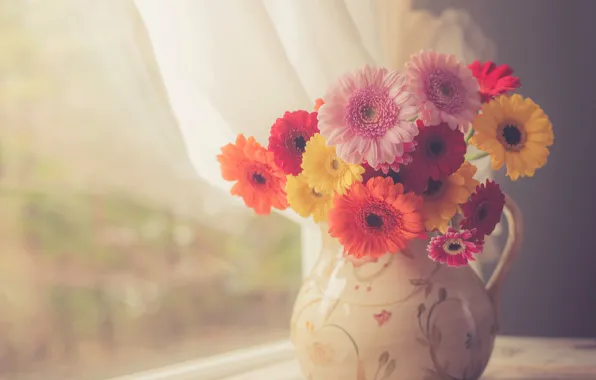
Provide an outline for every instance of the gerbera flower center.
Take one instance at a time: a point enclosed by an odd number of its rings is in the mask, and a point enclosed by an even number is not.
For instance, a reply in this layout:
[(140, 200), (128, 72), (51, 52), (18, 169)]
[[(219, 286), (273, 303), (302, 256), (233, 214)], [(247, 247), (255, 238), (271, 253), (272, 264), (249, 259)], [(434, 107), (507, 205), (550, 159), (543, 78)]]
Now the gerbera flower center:
[(460, 254), (465, 250), (465, 246), (462, 240), (460, 239), (448, 239), (443, 245), (443, 249), (447, 254), (452, 255), (456, 255)]
[(322, 197), (323, 195), (323, 194), (318, 192), (314, 189), (311, 189), (311, 191), (313, 195), (313, 196), (318, 197)]
[(347, 105), (345, 118), (346, 123), (353, 132), (360, 136), (372, 138), (378, 138), (384, 136), (387, 130), (391, 128), (397, 124), (399, 111), (395, 102), (390, 96), (386, 89), (377, 88), (373, 86), (369, 86), (357, 90), (351, 95)]
[(506, 123), (499, 127), (497, 131), (497, 137), (499, 141), (507, 150), (512, 151), (520, 151), (524, 146), (526, 139), (526, 135), (524, 130), (514, 124)]
[(444, 83), (440, 88), (442, 95), (446, 97), (450, 97), (451, 96), (453, 92), (453, 89), (450, 84)]
[(380, 216), (373, 213), (369, 213), (365, 218), (366, 222), (369, 227), (376, 228), (381, 228), (383, 225), (383, 218)]
[(360, 220), (364, 229), (374, 234), (380, 233), (384, 233), (391, 230), (397, 226), (400, 225), (401, 215), (398, 211), (393, 209), (383, 202), (377, 200), (371, 199), (371, 203), (368, 204), (360, 210), (359, 215)]
[(434, 138), (436, 139), (432, 139), (427, 143), (426, 148), (428, 155), (432, 157), (437, 157), (442, 155), (445, 151), (445, 145), (444, 141), (438, 138)]
[(362, 118), (365, 123), (368, 123), (375, 122), (377, 117), (377, 111), (371, 106), (367, 105), (362, 108)]
[(429, 197), (435, 197), (440, 194), (443, 187), (443, 185), (442, 181), (433, 180), (432, 178), (429, 178), (427, 185), (427, 189), (423, 192), (424, 196)]
[(481, 221), (485, 219), (488, 214), (488, 206), (486, 202), (482, 202), (478, 207), (475, 214), (476, 214), (476, 219), (477, 221)]
[(428, 98), (439, 110), (451, 113), (460, 111), (464, 103), (464, 96), (463, 85), (460, 78), (450, 71), (439, 69), (437, 69), (429, 74), (425, 88), (425, 92)]
[(329, 156), (325, 165), (328, 173), (334, 176), (339, 175), (338, 171), (339, 172), (342, 166), (342, 164), (340, 160), (334, 155), (330, 156)]
[(266, 183), (266, 178), (261, 174), (257, 172), (256, 172), (252, 174), (252, 178), (253, 182), (259, 185), (262, 185)]
[(306, 141), (304, 137), (303, 136), (299, 136), (294, 139), (294, 144), (296, 148), (298, 151), (303, 153), (305, 150), (306, 145)]

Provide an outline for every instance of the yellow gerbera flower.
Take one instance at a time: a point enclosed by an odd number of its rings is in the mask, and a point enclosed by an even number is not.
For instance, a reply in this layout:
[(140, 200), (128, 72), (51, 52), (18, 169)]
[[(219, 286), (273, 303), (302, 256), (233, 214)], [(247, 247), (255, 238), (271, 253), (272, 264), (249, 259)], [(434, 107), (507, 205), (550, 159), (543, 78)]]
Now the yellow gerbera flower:
[(437, 181), (429, 179), (428, 186), (426, 190), (423, 194), (424, 201), (422, 209), (422, 214), (425, 221), (425, 227), (427, 231), (438, 230), (442, 233), (446, 232), (450, 221), (458, 211), (459, 205), (465, 203), (478, 185), (478, 181), (473, 178), (476, 172), (477, 168), (466, 160), (458, 170), (443, 181)]
[(340, 159), (336, 154), (336, 150), (334, 146), (327, 146), (325, 138), (319, 134), (315, 134), (307, 143), (305, 149), (302, 162), (302, 172), (311, 187), (317, 191), (323, 193), (335, 191), (339, 194), (344, 194), (349, 186), (356, 181), (362, 181), (362, 174), (365, 170), (362, 166), (354, 164), (349, 164)]
[(295, 176), (287, 176), (286, 189), (287, 199), (291, 208), (302, 217), (308, 217), (312, 215), (315, 222), (322, 222), (327, 221), (328, 212), (333, 204), (333, 192), (320, 193), (310, 187), (302, 174)]
[(549, 153), (548, 147), (554, 143), (554, 136), (551, 123), (548, 117), (540, 107), (530, 99), (516, 94), (511, 96), (503, 95), (483, 105), (481, 114), (477, 115), (473, 123), (474, 135), (469, 141), (478, 148), (487, 152), (491, 155), (491, 165), (493, 170), (499, 170), (505, 163), (507, 167), (507, 175), (514, 181), (523, 176), (533, 176), (536, 170), (546, 164)]

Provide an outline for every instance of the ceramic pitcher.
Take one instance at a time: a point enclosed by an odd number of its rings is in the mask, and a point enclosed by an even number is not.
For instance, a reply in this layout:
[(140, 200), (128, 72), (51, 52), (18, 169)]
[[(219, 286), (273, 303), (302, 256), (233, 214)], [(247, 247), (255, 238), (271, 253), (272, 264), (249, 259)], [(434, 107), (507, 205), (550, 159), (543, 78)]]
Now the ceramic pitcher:
[(488, 363), (499, 327), (497, 317), (497, 301), (502, 280), (521, 243), (522, 231), (521, 213), (513, 201), (506, 196), (505, 212), (509, 234), (505, 249), (498, 265), (486, 286), (469, 267), (455, 268), (433, 262), (427, 256), (426, 249), (427, 241), (415, 240), (402, 252), (387, 254), (376, 261), (355, 261), (343, 256), (339, 243), (327, 235), (327, 227), (322, 225), (323, 239), (322, 252), (312, 272), (305, 281), (295, 302), (291, 325), (291, 336), (305, 380), (471, 380), (479, 378)]

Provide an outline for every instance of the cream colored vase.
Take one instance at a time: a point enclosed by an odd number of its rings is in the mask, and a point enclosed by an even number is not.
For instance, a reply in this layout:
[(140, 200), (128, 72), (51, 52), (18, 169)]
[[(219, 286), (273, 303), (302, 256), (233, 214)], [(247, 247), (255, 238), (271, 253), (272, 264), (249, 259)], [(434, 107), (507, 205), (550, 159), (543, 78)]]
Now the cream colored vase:
[(355, 262), (343, 257), (339, 244), (325, 233), (321, 255), (311, 274), (305, 281), (296, 300), (291, 325), (291, 336), (305, 380), (470, 380), (479, 378), (489, 361), (498, 327), (496, 304), (500, 286), (507, 268), (519, 249), (522, 233), (521, 214), (513, 201), (506, 196), (505, 213), (509, 228), (508, 242), (496, 270), (486, 286), (469, 267), (455, 268), (435, 263), (426, 256), (426, 241), (416, 240), (405, 250), (396, 254), (387, 254), (375, 262)]

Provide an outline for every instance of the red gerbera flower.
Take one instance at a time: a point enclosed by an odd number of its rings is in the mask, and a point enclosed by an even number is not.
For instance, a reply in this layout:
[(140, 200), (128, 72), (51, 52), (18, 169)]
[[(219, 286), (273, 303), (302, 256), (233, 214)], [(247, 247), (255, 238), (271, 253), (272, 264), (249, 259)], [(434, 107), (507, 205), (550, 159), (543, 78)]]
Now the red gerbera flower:
[(493, 181), (487, 180), (485, 184), (481, 184), (477, 186), (475, 191), (467, 202), (461, 206), (463, 212), (464, 218), (461, 222), (461, 227), (467, 229), (476, 229), (479, 239), (483, 239), (483, 236), (490, 235), (496, 226), (500, 221), (505, 202), (505, 197), (498, 184)]
[(422, 205), (422, 198), (412, 193), (404, 194), (402, 184), (395, 184), (391, 178), (384, 178), (376, 177), (369, 180), (365, 185), (359, 182), (354, 183), (345, 195), (336, 197), (332, 208), (329, 213), (329, 233), (343, 245), (345, 254), (360, 258), (364, 257), (379, 258), (388, 252), (395, 253), (405, 248), (409, 240), (424, 236), (425, 231), (420, 209)]
[(430, 178), (436, 181), (442, 180), (457, 171), (464, 161), (464, 156), (467, 148), (463, 133), (461, 131), (451, 129), (447, 123), (442, 123), (437, 125), (425, 126), (419, 129), (419, 133), (415, 138), (417, 145), (416, 149), (412, 154), (413, 161), (407, 167), (425, 180), (424, 183)]
[(310, 113), (306, 111), (300, 110), (293, 112), (286, 112), (282, 118), (278, 118), (272, 127), (270, 133), (268, 149), (274, 154), (276, 164), (287, 174), (296, 175), (301, 173), (302, 156), (304, 152), (306, 144), (313, 135), (319, 132), (318, 125), (317, 112)]
[(487, 61), (482, 63), (478, 61), (475, 61), (467, 67), (472, 71), (473, 75), (478, 81), (480, 88), (481, 99), (483, 103), (488, 101), (498, 95), (506, 93), (520, 87), (521, 83), (519, 78), (512, 75), (513, 69), (508, 65), (504, 64), (497, 66), (493, 61)]
[(272, 206), (282, 210), (288, 207), (285, 190), (286, 176), (275, 164), (273, 154), (269, 152), (252, 137), (246, 138), (241, 134), (237, 136), (236, 144), (228, 144), (221, 149), (222, 153), (216, 157), (220, 163), (222, 176), (226, 181), (237, 181), (231, 189), (231, 194), (241, 196), (247, 206), (253, 208), (257, 214), (269, 214)]
[(362, 183), (367, 183), (368, 180), (375, 177), (386, 178), (391, 178), (395, 184), (399, 184), (403, 185), (405, 193), (413, 192), (419, 194), (420, 194), (425, 190), (427, 183), (426, 179), (418, 174), (416, 171), (410, 170), (409, 166), (399, 166), (397, 171), (390, 169), (386, 170), (380, 169), (376, 170), (369, 165), (365, 163), (362, 165), (366, 171), (362, 174), (363, 179)]
[(482, 251), (484, 243), (476, 239), (476, 230), (464, 230), (459, 232), (453, 228), (449, 227), (447, 233), (432, 238), (427, 248), (428, 255), (433, 261), (445, 263), (449, 266), (458, 267), (467, 265), (468, 261), (475, 261), (473, 255)]

